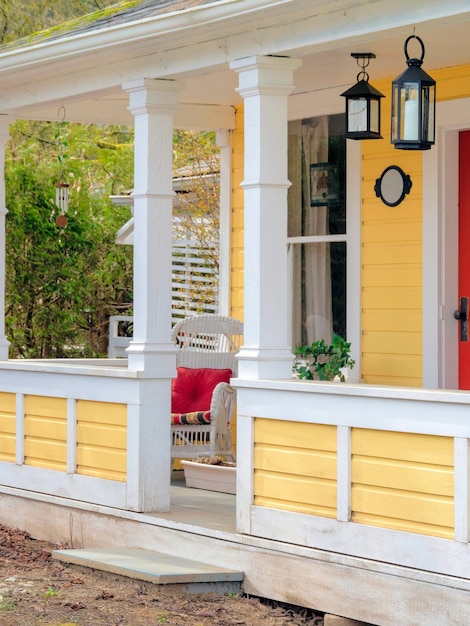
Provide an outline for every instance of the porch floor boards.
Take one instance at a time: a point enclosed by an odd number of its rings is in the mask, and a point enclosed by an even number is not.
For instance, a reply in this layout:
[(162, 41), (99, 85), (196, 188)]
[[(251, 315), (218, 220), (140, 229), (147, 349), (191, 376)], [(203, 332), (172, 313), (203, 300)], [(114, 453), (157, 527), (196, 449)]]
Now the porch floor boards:
[(236, 534), (236, 495), (185, 487), (184, 475), (182, 471), (174, 471), (172, 475), (170, 512), (164, 513), (146, 514), (152, 517), (169, 521), (216, 531), (220, 531)]

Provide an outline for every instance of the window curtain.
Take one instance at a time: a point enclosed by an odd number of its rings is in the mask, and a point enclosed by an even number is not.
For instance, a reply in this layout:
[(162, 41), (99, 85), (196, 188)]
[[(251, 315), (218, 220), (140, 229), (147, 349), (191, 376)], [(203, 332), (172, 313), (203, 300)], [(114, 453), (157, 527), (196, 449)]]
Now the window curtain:
[[(294, 343), (310, 344), (314, 341), (323, 338), (327, 343), (331, 342), (333, 325), (330, 256), (330, 245), (327, 241), (294, 245), (293, 256), (293, 323)], [(289, 127), (289, 179), (292, 185), (289, 191), (289, 219), (288, 230), (289, 236), (297, 236), (328, 235), (328, 206), (310, 206), (310, 164), (328, 162), (328, 115), (300, 121), (290, 122)]]

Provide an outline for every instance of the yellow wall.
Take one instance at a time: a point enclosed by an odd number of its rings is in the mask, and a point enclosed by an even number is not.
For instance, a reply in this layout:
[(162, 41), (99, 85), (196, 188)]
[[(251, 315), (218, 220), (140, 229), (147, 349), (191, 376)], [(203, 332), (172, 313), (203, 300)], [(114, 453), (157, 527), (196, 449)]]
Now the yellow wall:
[(25, 456), (24, 463), (28, 465), (63, 471), (67, 470), (67, 399), (27, 395), (24, 399), (24, 452)]
[(243, 321), (243, 292), (244, 246), (244, 230), (243, 226), (244, 214), (243, 209), (244, 205), (243, 190), (240, 185), (244, 177), (244, 141), (243, 128), (244, 124), (243, 109), (239, 107), (236, 112), (236, 128), (233, 132), (232, 137), (232, 219), (231, 246), (231, 275), (230, 316)]
[[(244, 199), (243, 190), (240, 186), (244, 177), (244, 121), (243, 108), (236, 109), (236, 127), (232, 134), (232, 184), (231, 217), (231, 235), (230, 298), (230, 315), (240, 321), (244, 320), (244, 217)], [(236, 455), (236, 410), (231, 427), (233, 447)]]
[(15, 394), (2, 392), (0, 395), (0, 461), (15, 462), (16, 458), (16, 398)]
[[(390, 95), (389, 85), (373, 84), (386, 96), (382, 101), (382, 140), (362, 141), (362, 178), (361, 245), (362, 359), (362, 378), (368, 383), (421, 386), (422, 374), (422, 260), (422, 153), (417, 151), (398, 151), (391, 146), (388, 122), (390, 118)], [(398, 207), (388, 207), (375, 195), (374, 186), (384, 169), (391, 165), (399, 165), (412, 179), (412, 191)]]
[(334, 518), (336, 517), (336, 499), (337, 495), (336, 480), (337, 469), (336, 442), (336, 427), (295, 422), (286, 422), (255, 418), (254, 477), (254, 504), (267, 507)]
[(351, 446), (352, 452), (352, 463), (351, 468), (352, 484), (351, 497), (352, 521), (380, 527), (448, 538), (453, 538), (454, 522), (454, 461), (453, 438), (357, 429), (353, 429)]
[(122, 404), (78, 400), (76, 412), (77, 424), (77, 473), (96, 477), (122, 481), (126, 480), (127, 421), (127, 406)]
[[(422, 221), (426, 211), (422, 206), (422, 151), (395, 150), (390, 143), (390, 80), (382, 82), (370, 81), (386, 96), (382, 101), (382, 130), (383, 140), (365, 141), (361, 142), (362, 154), (361, 272), (362, 336), (362, 378), (369, 383), (414, 386), (422, 386)], [(391, 165), (398, 165), (412, 178), (412, 191), (398, 207), (388, 207), (375, 196), (374, 186), (384, 169)], [(437, 98), (441, 100), (470, 96), (470, 66), (429, 72), (437, 83)]]

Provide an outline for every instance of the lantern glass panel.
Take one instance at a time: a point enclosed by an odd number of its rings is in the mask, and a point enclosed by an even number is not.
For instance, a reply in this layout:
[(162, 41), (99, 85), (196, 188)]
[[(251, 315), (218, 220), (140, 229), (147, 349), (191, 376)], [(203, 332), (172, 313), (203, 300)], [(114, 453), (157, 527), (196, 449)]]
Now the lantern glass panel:
[(391, 137), (392, 141), (398, 140), (398, 132), (399, 128), (398, 119), (398, 98), (399, 92), (397, 84), (393, 83), (392, 86), (392, 107), (391, 130)]
[(370, 100), (370, 130), (376, 133), (380, 133), (380, 125), (379, 116), (380, 118), (379, 111), (380, 105), (379, 100)]
[(435, 85), (422, 87), (422, 134), (423, 140), (434, 143), (435, 139), (435, 122), (434, 118), (435, 102)]
[(420, 118), (419, 101), (419, 83), (415, 82), (406, 82), (402, 84), (400, 92), (402, 117), (402, 125), (400, 129), (400, 139), (407, 141), (418, 141), (419, 139)]
[(354, 99), (348, 100), (348, 132), (363, 132), (367, 131), (367, 100), (363, 98)]

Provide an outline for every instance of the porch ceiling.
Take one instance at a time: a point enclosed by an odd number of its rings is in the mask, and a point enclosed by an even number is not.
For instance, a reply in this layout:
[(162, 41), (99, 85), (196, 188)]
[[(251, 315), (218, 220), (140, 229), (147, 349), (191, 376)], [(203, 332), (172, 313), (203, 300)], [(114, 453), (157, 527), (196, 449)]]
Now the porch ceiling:
[[(141, 31), (140, 37), (135, 33), (126, 40), (117, 41), (115, 32), (92, 33), (75, 41), (73, 36), (20, 49), (7, 49), (0, 53), (0, 113), (22, 118), (57, 120), (59, 106), (65, 105), (67, 121), (133, 124), (132, 116), (127, 110), (129, 97), (121, 88), (122, 83), (137, 78), (147, 77), (183, 80), (186, 85), (180, 96), (181, 108), (175, 120), (176, 126), (183, 128), (233, 128), (233, 106), (242, 103), (236, 91), (238, 76), (228, 68), (231, 60), (247, 56), (271, 54), (301, 57), (304, 65), (295, 74), (295, 94), (329, 90), (338, 95), (354, 83), (358, 68), (350, 52), (374, 52), (376, 57), (368, 68), (372, 84), (381, 78), (393, 78), (405, 69), (403, 42), (415, 30), (427, 46), (423, 68), (431, 74), (433, 69), (470, 63), (470, 14), (465, 3), (449, 0), (442, 9), (441, 3), (429, 0), (410, 10), (410, 0), (397, 0), (394, 4), (380, 0), (373, 3), (359, 0), (353, 3), (303, 0), (275, 1), (269, 4), (260, 0), (239, 0), (235, 2), (210, 4), (188, 23), (173, 14), (155, 24), (152, 36)], [(220, 15), (221, 7), (232, 4), (232, 15)], [(420, 54), (419, 45), (416, 50), (410, 45), (410, 54)]]

